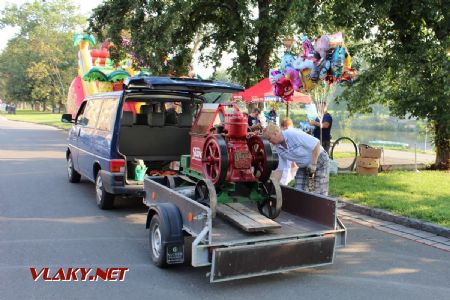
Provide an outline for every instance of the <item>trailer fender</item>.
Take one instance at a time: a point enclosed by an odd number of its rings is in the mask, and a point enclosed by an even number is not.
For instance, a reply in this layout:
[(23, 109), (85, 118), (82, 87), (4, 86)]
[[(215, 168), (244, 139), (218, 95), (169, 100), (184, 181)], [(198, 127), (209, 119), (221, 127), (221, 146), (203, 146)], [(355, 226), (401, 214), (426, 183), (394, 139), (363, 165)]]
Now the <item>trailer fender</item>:
[(148, 212), (146, 223), (147, 230), (150, 226), (151, 220), (156, 213), (160, 217), (162, 229), (162, 234), (164, 235), (164, 239), (167, 244), (177, 244), (181, 245), (184, 244), (183, 225), (182, 218), (179, 210), (174, 204), (170, 203), (159, 203), (151, 206)]

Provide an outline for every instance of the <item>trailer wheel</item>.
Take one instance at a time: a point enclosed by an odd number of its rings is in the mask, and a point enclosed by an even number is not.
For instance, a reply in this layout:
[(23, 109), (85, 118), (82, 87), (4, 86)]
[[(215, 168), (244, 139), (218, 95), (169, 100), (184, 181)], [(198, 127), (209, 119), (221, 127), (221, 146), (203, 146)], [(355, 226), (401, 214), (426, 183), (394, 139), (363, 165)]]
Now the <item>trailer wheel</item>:
[(150, 225), (150, 230), (149, 237), (151, 252), (151, 258), (155, 265), (162, 268), (167, 266), (166, 255), (165, 246), (164, 248), (165, 242), (165, 232), (163, 232), (163, 228), (159, 214), (155, 214), (151, 220)]
[(74, 168), (74, 166), (72, 156), (73, 155), (69, 154), (67, 160), (67, 164), (68, 178), (71, 183), (79, 183), (81, 178), (81, 176)]
[(105, 190), (101, 176), (99, 171), (97, 175), (96, 182), (95, 181), (96, 197), (96, 202), (98, 207), (103, 210), (111, 209), (113, 207), (114, 201), (114, 195), (109, 193)]

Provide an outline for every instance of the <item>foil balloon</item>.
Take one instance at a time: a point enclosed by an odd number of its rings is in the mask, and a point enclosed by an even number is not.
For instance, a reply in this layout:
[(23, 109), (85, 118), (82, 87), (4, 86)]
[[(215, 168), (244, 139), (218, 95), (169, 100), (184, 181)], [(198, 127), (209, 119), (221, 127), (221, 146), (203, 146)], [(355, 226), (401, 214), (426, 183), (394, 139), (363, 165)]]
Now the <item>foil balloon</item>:
[(296, 69), (287, 67), (285, 71), (285, 78), (290, 81), (291, 84), (293, 89), (296, 91), (298, 91), (302, 86), (302, 82), (299, 73)]
[(282, 77), (276, 82), (274, 90), (274, 94), (279, 97), (283, 98), (285, 100), (290, 101), (294, 92), (294, 90), (290, 81), (284, 77)]

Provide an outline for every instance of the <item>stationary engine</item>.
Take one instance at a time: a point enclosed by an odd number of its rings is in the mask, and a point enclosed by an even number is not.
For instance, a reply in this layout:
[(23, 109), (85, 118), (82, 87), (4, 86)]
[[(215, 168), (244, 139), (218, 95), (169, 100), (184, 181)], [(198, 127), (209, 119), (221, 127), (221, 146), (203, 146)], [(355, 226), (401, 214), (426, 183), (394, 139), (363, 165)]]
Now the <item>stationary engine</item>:
[[(228, 104), (204, 104), (192, 127), (191, 136), (191, 152), (188, 170), (183, 172), (187, 175), (199, 179), (196, 191), (204, 201), (200, 202), (207, 202), (212, 188), (217, 196), (217, 202), (224, 203), (242, 200), (256, 202), (261, 213), (270, 218), (275, 218), (281, 210), (281, 190), (278, 183), (273, 183), (269, 178), (272, 171), (277, 167), (278, 161), (277, 155), (273, 153), (269, 141), (253, 132), (248, 132), (248, 119), (233, 102)], [(209, 186), (205, 183), (209, 181)]]
[[(190, 168), (202, 174), (204, 178), (210, 179), (215, 186), (219, 185), (225, 182), (231, 183), (242, 182), (264, 182), (268, 180), (272, 170), (277, 167), (277, 156), (273, 154), (269, 142), (265, 139), (253, 133), (248, 133), (248, 125), (247, 118), (239, 109), (236, 104), (222, 104), (216, 105), (217, 108), (213, 114), (211, 110), (206, 103), (193, 126), (191, 146), (191, 159)], [(204, 127), (206, 119), (209, 119), (209, 125)], [(200, 127), (204, 129), (203, 133), (198, 132)]]

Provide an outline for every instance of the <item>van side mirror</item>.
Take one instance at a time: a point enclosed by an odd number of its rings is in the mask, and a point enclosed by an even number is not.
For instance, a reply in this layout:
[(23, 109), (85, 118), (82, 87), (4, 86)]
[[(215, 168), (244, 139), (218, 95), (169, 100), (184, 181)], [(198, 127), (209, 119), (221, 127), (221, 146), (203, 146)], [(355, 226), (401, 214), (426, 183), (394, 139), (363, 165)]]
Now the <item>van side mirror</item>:
[(74, 121), (72, 117), (72, 114), (63, 114), (61, 118), (61, 122), (66, 123), (73, 123)]

